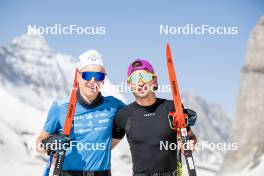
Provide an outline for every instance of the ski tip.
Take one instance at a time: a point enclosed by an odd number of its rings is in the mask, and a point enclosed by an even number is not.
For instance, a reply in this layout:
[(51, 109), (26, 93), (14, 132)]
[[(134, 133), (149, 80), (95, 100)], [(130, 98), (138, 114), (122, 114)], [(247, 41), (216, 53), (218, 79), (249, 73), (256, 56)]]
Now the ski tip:
[(167, 43), (166, 48), (166, 52), (167, 58), (170, 58), (171, 56), (170, 47), (169, 43)]
[(170, 49), (170, 44), (168, 42), (166, 45), (167, 50), (169, 47)]
[(170, 51), (170, 45), (171, 44), (167, 43), (166, 48), (166, 54), (169, 55)]

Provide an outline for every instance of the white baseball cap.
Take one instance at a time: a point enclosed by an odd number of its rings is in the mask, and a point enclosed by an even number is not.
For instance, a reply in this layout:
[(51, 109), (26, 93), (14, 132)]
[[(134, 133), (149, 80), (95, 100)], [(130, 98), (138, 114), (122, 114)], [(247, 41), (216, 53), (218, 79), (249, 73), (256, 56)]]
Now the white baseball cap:
[(104, 67), (104, 65), (102, 59), (101, 54), (99, 53), (95, 50), (87, 50), (86, 52), (82, 53), (79, 57), (79, 62), (78, 67), (79, 71), (85, 67), (89, 65), (98, 65)]

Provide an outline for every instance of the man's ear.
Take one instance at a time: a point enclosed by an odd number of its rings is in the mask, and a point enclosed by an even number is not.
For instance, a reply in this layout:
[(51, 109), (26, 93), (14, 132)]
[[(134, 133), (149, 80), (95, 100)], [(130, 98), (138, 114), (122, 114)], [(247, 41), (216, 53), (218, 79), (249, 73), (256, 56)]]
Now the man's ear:
[(130, 89), (131, 85), (130, 81), (127, 81), (127, 84)]
[(133, 90), (132, 89), (130, 81), (127, 81), (127, 85), (129, 89), (129, 90)]
[(153, 80), (156, 85), (155, 86), (155, 90), (159, 89), (158, 88), (158, 83), (157, 76), (155, 76), (154, 75)]
[(101, 81), (100, 81), (95, 84), (99, 89), (101, 89), (105, 82), (105, 80)]
[(82, 78), (81, 73), (79, 71), (77, 74), (77, 80), (78, 84), (79, 84)]
[(153, 78), (153, 82), (154, 81), (156, 85), (158, 85), (157, 78), (157, 76), (154, 76)]
[(157, 81), (157, 76), (154, 76), (153, 80)]

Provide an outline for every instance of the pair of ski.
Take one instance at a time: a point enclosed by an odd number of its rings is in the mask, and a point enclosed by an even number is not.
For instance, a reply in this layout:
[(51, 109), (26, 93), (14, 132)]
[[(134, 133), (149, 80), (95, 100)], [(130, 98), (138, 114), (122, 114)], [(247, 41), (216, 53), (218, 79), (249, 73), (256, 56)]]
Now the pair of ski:
[[(169, 44), (167, 44), (166, 49), (166, 55), (167, 65), (172, 93), (174, 104), (174, 106), (175, 112), (170, 112), (168, 116), (170, 123), (171, 128), (177, 132), (177, 139), (178, 143), (185, 144), (189, 145), (189, 137), (187, 131), (188, 122), (188, 118), (187, 114), (184, 113), (183, 110), (181, 99), (179, 91), (179, 87), (178, 85), (172, 57)], [(196, 176), (196, 171), (192, 154), (192, 151), (188, 148), (184, 150), (184, 154), (186, 161), (187, 168), (189, 176)], [(176, 172), (177, 176), (182, 176), (182, 168), (181, 153), (181, 149), (177, 149), (177, 167)]]
[[(72, 123), (74, 115), (77, 98), (77, 92), (78, 88), (77, 75), (78, 71), (76, 68), (75, 74), (74, 81), (70, 98), (69, 105), (67, 113), (65, 122), (64, 123), (64, 127), (63, 134), (67, 136), (70, 136), (71, 126), (72, 128)], [(57, 153), (57, 158), (53, 173), (53, 176), (60, 176), (62, 171), (63, 163), (66, 152), (65, 150), (62, 150)], [(50, 157), (44, 172), (43, 176), (49, 176), (50, 171), (54, 156), (55, 155), (50, 155)]]

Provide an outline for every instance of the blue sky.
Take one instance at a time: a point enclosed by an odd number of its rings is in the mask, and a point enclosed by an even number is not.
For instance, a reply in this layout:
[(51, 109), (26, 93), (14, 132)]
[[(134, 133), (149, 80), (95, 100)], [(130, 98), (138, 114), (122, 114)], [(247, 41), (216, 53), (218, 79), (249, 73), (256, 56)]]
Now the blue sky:
[[(107, 71), (111, 80), (114, 84), (118, 84), (122, 81), (126, 80), (126, 72), (128, 64), (136, 58), (146, 58), (152, 63), (156, 72), (159, 76), (159, 83), (164, 84), (169, 83), (167, 73), (165, 59), (165, 43), (170, 42), (174, 58), (174, 62), (176, 69), (181, 91), (193, 91), (200, 95), (210, 103), (220, 103), (228, 113), (234, 114), (235, 110), (236, 100), (239, 93), (240, 70), (244, 63), (245, 55), (249, 34), (259, 19), (261, 15), (264, 15), (264, 2), (260, 0), (250, 0), (232, 1), (228, 0), (218, 1), (203, 0), (199, 1), (188, 1), (166, 0), (158, 2), (148, 1), (97, 1), (53, 1), (49, 0), (45, 1), (6, 1), (0, 1), (0, 45), (8, 45), (13, 38), (27, 32), (27, 25), (50, 26), (57, 24), (67, 25), (74, 24), (81, 26), (106, 26), (106, 35), (47, 35), (45, 36), (51, 48), (59, 52), (71, 55), (77, 57), (84, 51), (88, 49), (97, 49), (103, 56)], [(173, 26), (184, 26), (187, 24), (192, 24), (196, 26), (207, 24), (214, 26), (237, 26), (239, 33), (235, 35), (160, 35), (159, 28), (161, 24), (167, 24)], [(165, 93), (158, 95), (166, 98), (170, 98), (170, 94)], [(133, 96), (128, 96), (131, 102)]]

